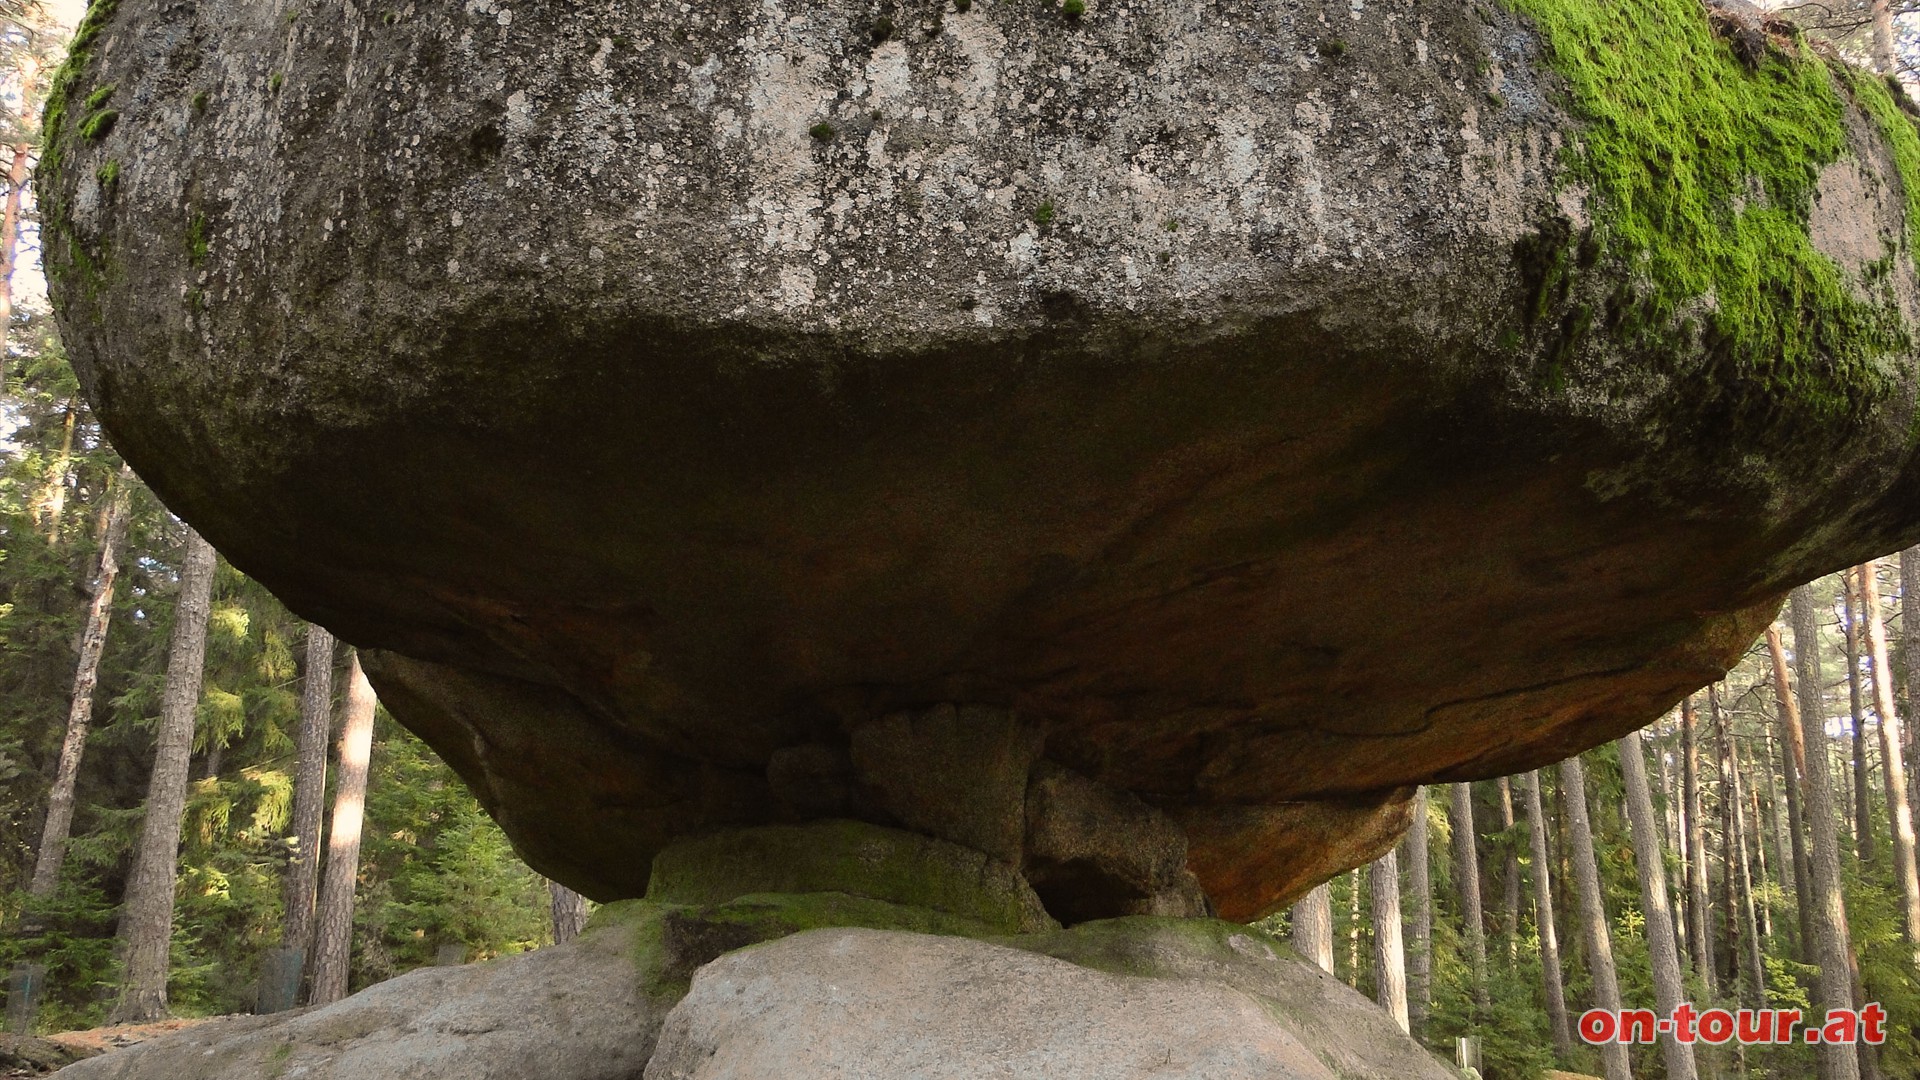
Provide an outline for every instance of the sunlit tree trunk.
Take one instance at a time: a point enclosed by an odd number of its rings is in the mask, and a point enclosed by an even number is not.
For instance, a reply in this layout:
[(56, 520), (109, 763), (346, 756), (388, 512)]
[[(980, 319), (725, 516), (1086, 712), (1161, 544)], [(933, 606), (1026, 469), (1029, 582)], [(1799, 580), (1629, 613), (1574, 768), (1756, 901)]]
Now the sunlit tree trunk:
[[(1577, 755), (1560, 763), (1559, 772), (1567, 819), (1566, 826), (1583, 930), (1587, 940), (1589, 966), (1593, 988), (1593, 1007), (1618, 1013), (1622, 1006), (1608, 923), (1600, 884), (1587, 803), (1583, 764)], [(1631, 1067), (1626, 1045), (1612, 1041), (1599, 1046), (1605, 1080), (1631, 1080)]]
[(1674, 879), (1670, 883), (1670, 894), (1673, 903), (1676, 925), (1679, 929), (1676, 941), (1683, 967), (1690, 966), (1689, 941), (1686, 929), (1689, 925), (1686, 902), (1685, 867), (1686, 853), (1678, 810), (1680, 799), (1673, 774), (1669, 766), (1668, 755), (1661, 743), (1656, 742), (1654, 749), (1655, 773), (1653, 777), (1662, 795), (1663, 804), (1661, 818), (1663, 844), (1676, 854)]
[(1727, 817), (1728, 860), (1726, 870), (1733, 888), (1735, 905), (1728, 921), (1732, 924), (1736, 915), (1745, 948), (1737, 953), (1745, 962), (1750, 1003), (1756, 1008), (1766, 1008), (1766, 985), (1747, 843), (1747, 831), (1744, 815), (1745, 802), (1739, 772), (1739, 760), (1729, 718), (1722, 730), (1723, 797), (1730, 808)]
[(1404, 1031), (1411, 1031), (1407, 997), (1405, 953), (1402, 935), (1397, 850), (1390, 849), (1369, 867), (1373, 940), (1373, 966), (1377, 1001)]
[(1890, 821), (1895, 872), (1904, 900), (1903, 926), (1909, 946), (1915, 950), (1915, 964), (1920, 966), (1920, 869), (1916, 868), (1915, 837), (1912, 810), (1909, 801), (1900, 718), (1894, 700), (1892, 673), (1884, 625), (1881, 618), (1876, 564), (1871, 560), (1857, 568), (1856, 579), (1863, 602), (1861, 616), (1866, 628), (1875, 709), (1879, 716), (1879, 737)]
[[(1901, 604), (1902, 616), (1901, 650), (1903, 658), (1903, 687), (1906, 711), (1902, 714), (1910, 721), (1902, 730), (1906, 738), (1907, 759), (1914, 760), (1916, 747), (1915, 725), (1911, 721), (1915, 714), (1916, 686), (1920, 684), (1920, 599), (1910, 602), (1910, 598), (1920, 598), (1920, 546), (1916, 546), (1900, 552)], [(1920, 806), (1920, 769), (1914, 769), (1909, 774), (1908, 799), (1910, 807)]]
[(373, 729), (377, 700), (355, 653), (350, 661), (345, 716), (339, 751), (338, 778), (318, 908), (310, 1004), (325, 1004), (345, 997), (348, 983), (354, 902)]
[(1885, 75), (1896, 75), (1899, 70), (1899, 61), (1895, 46), (1893, 21), (1889, 0), (1870, 0), (1873, 35), (1873, 59), (1876, 72)]
[[(69, 400), (64, 408), (61, 443), (46, 471), (40, 494), (35, 502), (34, 515), (44, 537), (50, 544), (56, 540), (62, 523), (70, 478), (73, 446), (78, 410), (77, 402)], [(0, 339), (0, 357), (4, 356), (5, 341)]]
[(1423, 1033), (1430, 1013), (1431, 993), (1433, 906), (1430, 867), (1427, 788), (1418, 787), (1414, 796), (1415, 815), (1407, 837), (1408, 890), (1413, 900), (1414, 911), (1410, 926), (1410, 952), (1408, 962), (1409, 1021), (1415, 1035)]
[(282, 946), (303, 957), (311, 947), (319, 869), (328, 740), (332, 708), (335, 640), (329, 631), (317, 625), (308, 626), (300, 724), (296, 748), (296, 769), (289, 838), (291, 853), (284, 882), (284, 912)]
[(1291, 912), (1291, 941), (1295, 949), (1305, 958), (1330, 974), (1334, 972), (1333, 936), (1331, 892), (1329, 883), (1322, 883), (1300, 898), (1294, 905)]
[(1871, 824), (1864, 710), (1862, 697), (1860, 664), (1862, 616), (1856, 578), (1852, 572), (1842, 574), (1845, 659), (1847, 668), (1852, 744), (1848, 792), (1851, 814), (1848, 825), (1854, 842), (1856, 857), (1863, 862), (1873, 862), (1875, 843)]
[(1532, 876), (1545, 998), (1556, 1053), (1564, 1058), (1571, 1050), (1573, 1044), (1570, 1020), (1567, 1009), (1557, 934), (1546, 827), (1538, 770), (1527, 774), (1525, 780), (1526, 811), (1532, 860)]
[(83, 630), (70, 700), (70, 711), (29, 886), (30, 895), (42, 898), (52, 895), (58, 885), (70, 837), (79, 770), (91, 724), (99, 668), (109, 629), (121, 550), (128, 527), (131, 470), (123, 465), (112, 486), (88, 615)]
[[(11, 145), (11, 160), (8, 176), (8, 188), (0, 218), (0, 358), (5, 357), (14, 305), (13, 280), (17, 262), (18, 240), (22, 193), (26, 184), (33, 147), (28, 142)], [(5, 364), (0, 363), (0, 389), (4, 389)]]
[(1455, 890), (1460, 900), (1464, 940), (1468, 948), (1474, 1003), (1482, 1016), (1490, 1009), (1484, 917), (1481, 893), (1471, 783), (1450, 784), (1450, 821), (1454, 862)]
[(1359, 873), (1357, 869), (1346, 876), (1346, 985), (1359, 989)]
[(1711, 934), (1711, 912), (1708, 902), (1708, 864), (1699, 781), (1698, 719), (1691, 696), (1682, 702), (1682, 740), (1683, 800), (1688, 853), (1687, 878), (1691, 949), (1696, 971), (1708, 996), (1714, 994), (1715, 968)]
[[(1667, 894), (1664, 867), (1664, 852), (1656, 830), (1656, 820), (1644, 764), (1640, 735), (1631, 733), (1617, 742), (1626, 794), (1626, 808), (1640, 885), (1656, 1000), (1661, 1014), (1671, 1016), (1686, 997), (1678, 956), (1676, 932)], [(1669, 1080), (1695, 1080), (1697, 1074), (1692, 1045), (1669, 1036), (1660, 1040)]]
[[(1795, 765), (1802, 781), (1810, 848), (1810, 900), (1814, 906), (1807, 920), (1814, 936), (1811, 954), (1818, 971), (1811, 1003), (1818, 1015), (1853, 1006), (1851, 943), (1841, 883), (1835, 810), (1829, 770), (1823, 687), (1815, 611), (1816, 602), (1808, 586), (1802, 586), (1791, 593), (1790, 615), (1794, 633), (1798, 707), (1788, 714), (1795, 737)], [(1820, 1080), (1857, 1080), (1860, 1074), (1858, 1059), (1850, 1046), (1822, 1043), (1815, 1049)], [(1769, 641), (1777, 668), (1783, 669), (1776, 632)]]
[(167, 1016), (167, 990), (178, 856), (187, 792), (196, 713), (203, 683), (206, 642), (216, 557), (212, 546), (189, 526), (172, 626), (159, 730), (140, 837), (119, 923), (120, 992), (109, 1021), (121, 1024), (145, 1023)]
[(563, 944), (576, 938), (585, 927), (588, 916), (588, 903), (585, 897), (558, 882), (549, 880), (550, 907), (554, 944)]

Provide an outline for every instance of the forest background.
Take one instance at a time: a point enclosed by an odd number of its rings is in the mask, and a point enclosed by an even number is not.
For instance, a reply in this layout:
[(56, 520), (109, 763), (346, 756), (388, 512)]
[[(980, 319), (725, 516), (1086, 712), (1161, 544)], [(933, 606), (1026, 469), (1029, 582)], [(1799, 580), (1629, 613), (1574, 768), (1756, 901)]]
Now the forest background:
[[(1912, 878), (1913, 732), (1920, 695), (1920, 605), (1919, 551), (1814, 583), (1798, 598), (1812, 625), (1782, 631), (1778, 657), (1764, 638), (1717, 684), (1639, 735), (1585, 754), (1577, 782), (1564, 770), (1425, 791), (1419, 825), (1391, 864), (1346, 873), (1265, 930), (1300, 940), (1339, 977), (1370, 995), (1392, 996), (1374, 956), (1397, 937), (1414, 1033), (1451, 1059), (1458, 1036), (1477, 1036), (1488, 1078), (1529, 1078), (1552, 1066), (1613, 1075), (1622, 1065), (1567, 1037), (1563, 1017), (1606, 998), (1596, 972), (1611, 962), (1625, 1004), (1654, 1008), (1660, 936), (1643, 867), (1657, 867), (1675, 928), (1666, 935), (1691, 1001), (1813, 1009), (1821, 994), (1815, 808), (1802, 795), (1813, 777), (1794, 774), (1787, 712), (1799, 708), (1804, 758), (1826, 777), (1852, 995), (1882, 1003), (1894, 1020), (1887, 1045), (1861, 1058), (1862, 1075), (1920, 1078), (1920, 899)], [(43, 296), (32, 185), (42, 104), (78, 14), (77, 4), (0, 0), (0, 166), (7, 166), (0, 234), (0, 895), (0, 970), (37, 972), (36, 1009), (11, 1015), (41, 1032), (92, 1026), (128, 1012), (133, 892), (169, 719), (168, 692), (184, 693), (180, 639), (199, 638), (198, 688), (172, 718), (186, 726), (179, 806), (164, 806), (160, 842), (174, 845), (170, 911), (159, 929), (161, 1008), (187, 1017), (254, 1010), (289, 942), (289, 881), (304, 848), (296, 838), (304, 695), (333, 731), (353, 712), (354, 659), (220, 559), (201, 597), (192, 578), (197, 538), (124, 469), (80, 393)], [(450, 769), (381, 710), (374, 715), (359, 848), (346, 867), (344, 988), (354, 990), (425, 964), (492, 957), (540, 947), (576, 931), (583, 906), (530, 871)], [(1906, 80), (1920, 51), (1920, 20), (1886, 1), (1796, 7), (1787, 14), (1861, 63)], [(1828, 1070), (1807, 1046), (1701, 1049), (1699, 1075), (1798, 1078)], [(1652, 836), (1637, 835), (1628, 811), (1630, 751), (1641, 755), (1653, 807)], [(64, 858), (37, 889), (50, 806), (71, 806)], [(1660, 1047), (1635, 1047), (1625, 1065), (1641, 1076), (1673, 1075)], [(330, 767), (318, 803), (334, 804), (342, 770)], [(1592, 844), (1591, 875), (1583, 875), (1583, 831)]]

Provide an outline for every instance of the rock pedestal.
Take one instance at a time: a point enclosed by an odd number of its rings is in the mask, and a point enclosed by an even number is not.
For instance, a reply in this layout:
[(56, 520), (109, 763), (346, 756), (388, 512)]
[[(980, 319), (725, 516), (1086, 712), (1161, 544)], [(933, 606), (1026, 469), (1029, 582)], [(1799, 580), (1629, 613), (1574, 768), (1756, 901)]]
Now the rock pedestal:
[[(1211, 919), (1130, 917), (1091, 921), (1067, 930), (1047, 925), (1018, 878), (980, 853), (905, 832), (850, 822), (753, 830), (671, 848), (655, 863), (656, 895), (603, 908), (581, 936), (565, 945), (464, 967), (422, 968), (330, 1005), (266, 1017), (218, 1020), (73, 1066), (60, 1075), (73, 1080), (250, 1080), (280, 1076), (325, 1080), (782, 1080), (1009, 1077), (1033, 1080), (1345, 1080), (1451, 1080), (1452, 1073), (1367, 1000), (1256, 930)], [(809, 891), (762, 891), (772, 884)]]

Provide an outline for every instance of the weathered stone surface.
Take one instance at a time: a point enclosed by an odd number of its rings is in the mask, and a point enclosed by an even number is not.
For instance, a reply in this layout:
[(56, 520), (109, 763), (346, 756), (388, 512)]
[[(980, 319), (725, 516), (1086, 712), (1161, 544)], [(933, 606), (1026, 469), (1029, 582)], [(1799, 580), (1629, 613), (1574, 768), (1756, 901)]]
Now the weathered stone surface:
[[(250, 1080), (281, 1077), (319, 1080), (627, 1080), (640, 1076), (789, 1077), (1018, 1076), (1106, 1080), (1160, 1065), (1159, 1076), (1437, 1079), (1450, 1075), (1362, 997), (1247, 928), (1212, 920), (1131, 918), (1089, 923), (1072, 930), (988, 938), (991, 927), (943, 912), (838, 893), (750, 895), (711, 905), (624, 901), (600, 909), (585, 934), (565, 945), (470, 966), (422, 968), (328, 1006), (260, 1017), (218, 1019), (71, 1066), (59, 1075), (77, 1080)], [(763, 998), (773, 1008), (744, 1016)]]
[[(1127, 974), (1109, 974), (1021, 949), (968, 940), (863, 930), (823, 929), (731, 954), (697, 972), (690, 992), (668, 1016), (645, 1080), (783, 1080), (796, 1076), (832, 1076), (858, 1080), (1000, 1077), (1010, 1080), (1185, 1078), (1212, 1080), (1338, 1080), (1343, 1077), (1450, 1080), (1454, 1074), (1397, 1029), (1387, 1017), (1359, 994), (1247, 932), (1197, 943), (1184, 926), (1131, 955), (1165, 960), (1172, 968), (1205, 969), (1208, 976), (1160, 975), (1150, 962)], [(1315, 1012), (1303, 1026), (1293, 1009), (1308, 1003)]]
[(655, 857), (647, 899), (666, 904), (713, 904), (750, 894), (836, 892), (949, 913), (1004, 932), (1035, 932), (1055, 925), (1014, 865), (945, 841), (855, 821), (822, 821), (801, 825), (778, 825), (728, 831), (677, 843)]
[[(1095, 0), (1077, 21), (1050, 4), (898, 5), (852, 0), (705, 3), (473, 0), (320, 13), (235, 0), (100, 3), (58, 92), (39, 187), (53, 289), (74, 363), (116, 446), (175, 510), (302, 614), (365, 648), (382, 698), (461, 772), (535, 867), (599, 899), (642, 895), (650, 856), (682, 835), (841, 811), (838, 793), (796, 801), (787, 749), (844, 750), (875, 719), (948, 701), (1009, 708), (1045, 730), (1045, 758), (1163, 811), (1186, 828), (1193, 870), (1223, 915), (1254, 915), (1378, 846), (1408, 785), (1521, 771), (1623, 734), (1722, 672), (1795, 582), (1918, 539), (1911, 198), (1887, 139), (1913, 136), (1883, 91), (1782, 42), (1760, 42), (1759, 72), (1721, 53), (1692, 0), (1625, 0), (1647, 16), (1552, 26), (1593, 1), (1495, 2)], [(1725, 144), (1730, 124), (1782, 98), (1810, 104), (1811, 137)], [(1580, 69), (1594, 30), (1647, 35), (1644, 64), (1597, 84)], [(1650, 131), (1604, 96), (1684, 88)], [(1696, 157), (1687, 177), (1657, 169), (1670, 141)], [(1742, 292), (1713, 274), (1735, 264), (1766, 271)], [(1656, 63), (1691, 56), (1685, 81)]]
[(1172, 820), (1130, 794), (1105, 788), (1072, 771), (1045, 764), (1036, 770), (1026, 795), (1028, 823), (1022, 872), (1050, 912), (1068, 924), (1127, 915), (1198, 917), (1208, 914), (1206, 898), (1188, 867), (1186, 836)]
[(919, 713), (896, 713), (856, 728), (851, 735), (851, 759), (862, 787), (869, 793), (872, 803), (909, 827), (962, 844), (1018, 866), (1026, 827), (1029, 774), (1041, 753), (1044, 731), (1007, 709), (943, 704)]
[(631, 925), (598, 925), (568, 944), (482, 964), (418, 969), (326, 1006), (266, 1016), (221, 1019), (71, 1065), (57, 1074), (64, 1080), (256, 1080), (281, 1077), (332, 1080), (626, 1080), (644, 1069), (663, 1019), (677, 995), (662, 999), (649, 994)]

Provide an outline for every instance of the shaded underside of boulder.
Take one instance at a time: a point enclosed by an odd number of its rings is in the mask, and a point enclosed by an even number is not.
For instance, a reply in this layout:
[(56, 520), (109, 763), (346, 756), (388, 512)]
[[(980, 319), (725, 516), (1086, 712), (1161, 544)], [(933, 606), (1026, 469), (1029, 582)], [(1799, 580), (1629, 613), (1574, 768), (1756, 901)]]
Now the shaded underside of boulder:
[[(455, 765), (534, 867), (599, 899), (642, 895), (652, 854), (685, 834), (830, 817), (910, 827), (1026, 870), (1077, 917), (1203, 907), (1246, 919), (1392, 843), (1413, 784), (1505, 774), (1555, 760), (1638, 727), (1728, 666), (1795, 582), (1914, 540), (1920, 509), (1914, 446), (1913, 130), (1881, 86), (1788, 42), (1749, 66), (1714, 38), (1694, 0), (1308, 1), (1095, 0), (1078, 19), (1046, 4), (786, 0), (769, 4), (423, 2), (394, 10), (113, 0), (95, 5), (54, 98), (42, 191), (54, 293), (75, 365), (116, 446), (174, 509), (293, 608), (361, 646), (386, 705)], [(1114, 856), (1123, 835), (1171, 853), (1179, 830), (1192, 876)], [(1045, 815), (1093, 806), (1103, 823), (1066, 839)]]

